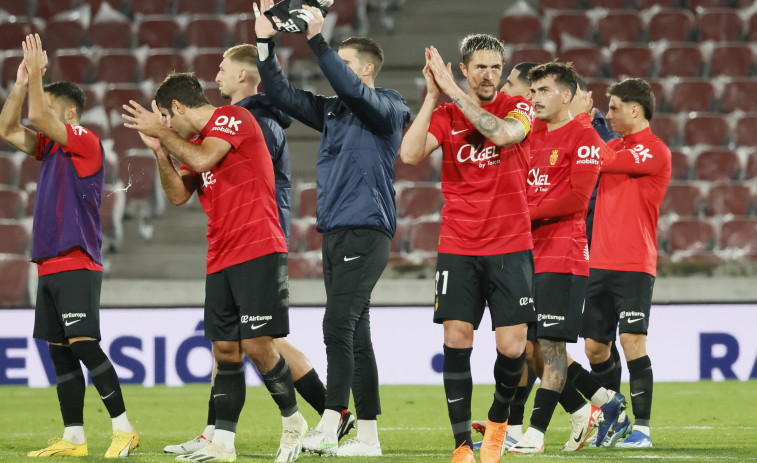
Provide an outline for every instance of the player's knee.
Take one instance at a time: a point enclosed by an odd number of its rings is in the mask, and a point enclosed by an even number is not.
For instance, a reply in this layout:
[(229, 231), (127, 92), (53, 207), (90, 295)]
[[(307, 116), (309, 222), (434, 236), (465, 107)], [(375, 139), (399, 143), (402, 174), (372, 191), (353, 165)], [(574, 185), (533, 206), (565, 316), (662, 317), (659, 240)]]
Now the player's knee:
[(636, 359), (646, 355), (646, 335), (626, 333), (622, 333), (620, 336), (620, 341), (627, 361)]
[(591, 340), (587, 338), (585, 345), (585, 352), (588, 359), (590, 363), (596, 364), (601, 363), (607, 360), (610, 356), (610, 348), (609, 343), (605, 344), (595, 341)]

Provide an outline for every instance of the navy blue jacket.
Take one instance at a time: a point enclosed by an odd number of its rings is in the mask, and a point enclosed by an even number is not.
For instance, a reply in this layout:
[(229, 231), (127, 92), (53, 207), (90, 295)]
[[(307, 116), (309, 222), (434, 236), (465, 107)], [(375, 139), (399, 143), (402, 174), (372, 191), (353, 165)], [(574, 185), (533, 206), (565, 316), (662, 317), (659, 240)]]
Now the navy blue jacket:
[(317, 230), (322, 233), (347, 228), (372, 228), (383, 232), (392, 238), (396, 229), (396, 211), (394, 183), (394, 166), (404, 127), (409, 123), (410, 113), (405, 101), (397, 91), (391, 89), (371, 88), (364, 84), (339, 56), (336, 51), (328, 46), (319, 33), (308, 42), (316, 55), (318, 64), (338, 96), (326, 97), (295, 88), (288, 82), (271, 46), (268, 58), (257, 63), (262, 83), (272, 103), (296, 119), (322, 133), (317, 162)]
[(234, 104), (249, 110), (261, 128), (266, 144), (272, 158), (275, 180), (276, 201), (278, 207), (279, 221), (289, 246), (290, 220), (291, 172), (290, 155), (284, 132), (284, 130), (290, 126), (293, 121), (291, 117), (272, 105), (268, 97), (263, 92), (248, 97)]
[[(592, 122), (592, 125), (595, 130), (603, 141), (606, 142), (616, 138), (621, 138), (621, 136), (610, 129), (603, 114), (598, 109)], [(599, 177), (597, 183), (592, 193), (588, 208), (586, 222), (586, 230), (588, 242), (588, 245), (591, 246), (595, 205), (599, 184)]]

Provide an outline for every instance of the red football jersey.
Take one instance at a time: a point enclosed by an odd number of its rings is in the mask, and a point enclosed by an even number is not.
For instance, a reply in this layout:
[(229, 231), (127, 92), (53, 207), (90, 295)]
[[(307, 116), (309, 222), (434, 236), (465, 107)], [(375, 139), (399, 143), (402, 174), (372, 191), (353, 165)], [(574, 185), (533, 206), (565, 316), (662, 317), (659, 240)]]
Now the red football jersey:
[(657, 247), (656, 230), (660, 207), (671, 176), (671, 153), (668, 147), (647, 128), (639, 132), (609, 141), (607, 146), (614, 151), (602, 160), (600, 185), (597, 197), (591, 254), (590, 267), (610, 270), (644, 272), (656, 277)]
[[(598, 175), (603, 144), (595, 130), (574, 120), (557, 129), (532, 134), (530, 168), (528, 176), (528, 202), (531, 209), (571, 194), (572, 188), (576, 188), (575, 181), (575, 174), (586, 173), (593, 174), (593, 181), (589, 183), (586, 199), (590, 196)], [(585, 218), (588, 206), (588, 201), (581, 211), (554, 219), (534, 221), (532, 232), (534, 244), (535, 273), (566, 273), (584, 276), (589, 276), (589, 256), (585, 225)]]
[[(445, 201), (442, 211), (442, 222), (438, 252), (443, 253), (478, 256), (510, 253), (532, 249), (530, 222), (526, 197), (526, 175), (528, 167), (530, 141), (528, 137), (517, 144), (502, 148), (496, 146), (476, 130), (455, 104), (441, 104), (432, 115), (429, 131), (439, 142), (443, 152), (442, 171), (442, 191)], [(521, 97), (510, 97), (498, 92), (494, 101), (481, 107), (499, 118), (509, 117), (520, 121), (529, 131), (534, 115), (533, 105)]]
[(209, 172), (198, 174), (198, 195), (202, 206), (208, 216), (207, 238), (209, 242), (207, 260), (207, 274), (214, 273), (227, 267), (246, 262), (258, 257), (276, 252), (287, 252), (285, 237), (279, 224), (275, 193), (275, 184), (272, 161), (259, 126), (248, 110), (234, 105), (219, 107), (196, 139), (198, 145), (204, 138), (215, 137), (228, 141), (233, 147)]

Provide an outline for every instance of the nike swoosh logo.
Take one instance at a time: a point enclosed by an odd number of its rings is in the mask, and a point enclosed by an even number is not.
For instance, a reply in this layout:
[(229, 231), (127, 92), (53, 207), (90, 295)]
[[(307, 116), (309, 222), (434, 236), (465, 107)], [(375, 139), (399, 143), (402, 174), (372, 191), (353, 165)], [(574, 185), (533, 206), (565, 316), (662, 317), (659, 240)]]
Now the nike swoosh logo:
[(251, 329), (254, 330), (255, 330), (261, 327), (266, 325), (269, 322), (266, 322), (259, 325), (257, 325), (251, 324)]
[(455, 399), (449, 399), (449, 398), (447, 399), (448, 403), (452, 403), (457, 402), (464, 399), (463, 398), (462, 396), (461, 398)]
[(83, 319), (76, 319), (78, 320), (70, 321), (66, 321), (64, 322), (65, 326), (69, 326), (73, 324), (81, 321)]
[(453, 135), (457, 135), (457, 134), (465, 132), (469, 130), (470, 129), (463, 129), (465, 130), (453, 131), (450, 133)]
[(559, 322), (555, 322), (551, 323), (544, 322), (543, 326), (546, 327), (553, 326), (559, 324)]
[(582, 428), (581, 433), (578, 437), (574, 439), (574, 442), (578, 443), (581, 442), (585, 431), (585, 429), (583, 429)]
[(105, 396), (101, 396), (101, 399), (104, 400), (106, 399), (115, 393), (115, 390), (113, 391), (109, 394)]
[(213, 398), (221, 397), (222, 396), (226, 396), (226, 394), (215, 394), (214, 393)]
[(644, 318), (630, 319), (630, 318), (626, 321), (629, 323), (634, 323), (638, 321), (643, 319)]
[(642, 392), (634, 393), (636, 394), (632, 393), (631, 392), (631, 397), (635, 397), (644, 393), (644, 391), (640, 391)]
[(337, 447), (338, 443), (328, 444), (326, 444), (322, 439), (320, 446), (321, 450), (325, 450)]
[(356, 256), (349, 258), (346, 255), (344, 258), (345, 263), (359, 258), (361, 256)]

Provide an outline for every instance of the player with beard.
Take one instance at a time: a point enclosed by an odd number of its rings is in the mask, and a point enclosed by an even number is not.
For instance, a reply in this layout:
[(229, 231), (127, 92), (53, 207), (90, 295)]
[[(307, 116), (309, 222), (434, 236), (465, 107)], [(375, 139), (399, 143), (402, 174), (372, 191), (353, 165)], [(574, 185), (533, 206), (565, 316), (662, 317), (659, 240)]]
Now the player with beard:
[[(490, 35), (476, 34), (462, 40), (460, 69), (468, 82), (468, 93), (458, 87), (451, 72), (451, 65), (446, 66), (435, 47), (426, 48), (426, 62), (423, 72), (427, 87), (427, 93), (420, 111), (404, 137), (400, 153), (404, 163), (416, 165), (438, 147), (442, 146), (442, 191), (445, 198), (438, 254), (434, 321), (444, 326), (444, 356), (443, 375), (448, 411), (456, 446), (452, 462), (475, 463), (471, 445), (471, 406), (472, 384), (470, 361), (474, 336), (488, 303), (496, 340), (497, 359), (494, 366), (495, 392), (480, 453), (482, 463), (492, 463), (500, 460), (506, 433), (510, 404), (524, 369), (527, 323), (536, 321), (532, 296), (533, 260), (530, 221), (526, 197), (529, 142), (527, 138), (534, 115), (533, 106), (522, 97), (510, 97), (497, 91), (503, 69), (504, 45)], [(454, 101), (434, 109), (441, 91)]]

